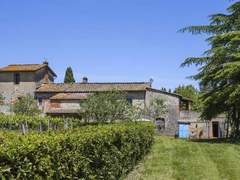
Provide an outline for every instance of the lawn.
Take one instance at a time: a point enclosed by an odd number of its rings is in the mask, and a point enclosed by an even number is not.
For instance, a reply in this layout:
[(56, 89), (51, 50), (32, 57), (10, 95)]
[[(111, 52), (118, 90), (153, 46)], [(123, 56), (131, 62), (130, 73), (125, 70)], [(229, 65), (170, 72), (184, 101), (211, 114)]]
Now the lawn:
[(155, 139), (155, 143), (151, 151), (141, 164), (139, 164), (134, 171), (130, 173), (126, 180), (168, 180), (175, 179), (184, 180), (182, 179), (196, 180), (200, 179), (219, 180), (225, 179), (230, 180), (235, 180), (240, 179), (240, 144), (219, 143), (199, 142), (191, 142), (187, 140), (176, 139), (167, 137), (163, 137), (157, 136)]

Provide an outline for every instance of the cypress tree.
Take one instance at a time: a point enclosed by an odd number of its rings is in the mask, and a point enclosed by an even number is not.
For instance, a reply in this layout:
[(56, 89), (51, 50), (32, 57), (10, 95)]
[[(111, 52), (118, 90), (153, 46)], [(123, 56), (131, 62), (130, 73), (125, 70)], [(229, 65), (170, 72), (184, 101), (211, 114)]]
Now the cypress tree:
[(75, 83), (75, 78), (74, 80), (73, 72), (71, 67), (68, 67), (66, 70), (65, 74), (64, 83)]

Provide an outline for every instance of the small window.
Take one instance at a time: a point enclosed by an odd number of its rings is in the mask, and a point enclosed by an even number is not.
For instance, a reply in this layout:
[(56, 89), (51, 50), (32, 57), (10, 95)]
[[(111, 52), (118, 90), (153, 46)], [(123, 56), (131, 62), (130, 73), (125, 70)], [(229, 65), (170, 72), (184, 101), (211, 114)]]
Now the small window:
[(131, 106), (133, 102), (132, 98), (127, 98), (127, 101)]
[(165, 129), (165, 119), (163, 118), (157, 118), (155, 122), (158, 129), (160, 131)]
[(14, 76), (14, 84), (20, 84), (20, 74), (19, 73), (15, 73)]
[(42, 100), (43, 102), (42, 98), (38, 98), (39, 107), (40, 106), (42, 106)]

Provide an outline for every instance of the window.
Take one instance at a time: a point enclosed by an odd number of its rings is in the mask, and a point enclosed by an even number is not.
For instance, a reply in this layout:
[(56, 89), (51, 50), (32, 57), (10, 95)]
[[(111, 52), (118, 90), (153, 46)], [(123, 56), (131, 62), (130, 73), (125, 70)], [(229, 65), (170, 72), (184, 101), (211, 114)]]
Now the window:
[(19, 73), (15, 73), (14, 76), (14, 84), (19, 84), (20, 82), (20, 74)]
[(42, 106), (42, 98), (38, 98), (38, 100), (39, 106)]
[(131, 106), (133, 102), (132, 98), (127, 98), (127, 101)]
[(165, 129), (165, 119), (163, 118), (157, 118), (155, 122), (158, 129), (160, 131)]

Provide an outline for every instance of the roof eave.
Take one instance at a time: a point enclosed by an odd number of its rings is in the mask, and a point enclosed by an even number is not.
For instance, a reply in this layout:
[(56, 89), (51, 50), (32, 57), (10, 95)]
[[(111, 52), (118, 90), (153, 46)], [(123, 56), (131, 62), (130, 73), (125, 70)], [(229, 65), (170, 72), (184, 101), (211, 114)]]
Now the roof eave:
[(164, 91), (158, 89), (150, 88), (146, 88), (146, 90), (153, 91), (165, 94), (172, 96), (179, 97), (177, 98), (182, 98), (182, 96), (178, 94), (174, 93), (172, 93)]
[[(108, 92), (112, 90), (97, 91), (40, 91), (36, 90), (35, 93), (91, 93), (104, 92)], [(117, 90), (120, 91), (135, 92), (144, 92), (147, 90)]]

